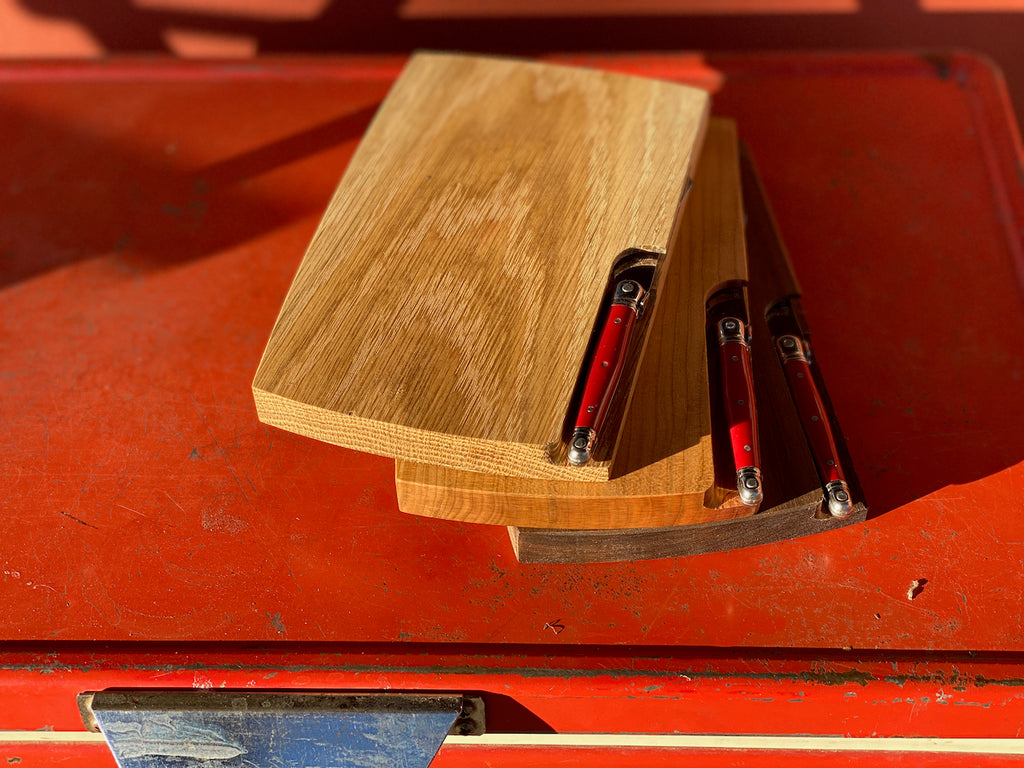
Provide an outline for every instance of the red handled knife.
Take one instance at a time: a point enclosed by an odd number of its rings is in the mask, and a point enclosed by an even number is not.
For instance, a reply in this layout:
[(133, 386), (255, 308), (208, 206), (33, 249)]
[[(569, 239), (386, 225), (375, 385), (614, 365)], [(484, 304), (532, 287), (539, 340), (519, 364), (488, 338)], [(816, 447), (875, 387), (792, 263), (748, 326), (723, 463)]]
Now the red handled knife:
[(633, 260), (616, 270), (617, 277), (611, 301), (585, 381), (583, 393), (569, 446), (568, 461), (575, 466), (583, 466), (591, 460), (624, 366), (631, 336), (648, 298), (648, 290), (654, 269), (652, 258)]
[(766, 270), (766, 294), (776, 297), (768, 302), (765, 312), (767, 325), (785, 372), (786, 379), (824, 491), (827, 511), (835, 519), (849, 518), (854, 508), (846, 476), (842, 466), (831, 421), (815, 376), (809, 333), (800, 308), (801, 292), (752, 159), (744, 146), (741, 156), (742, 187), (749, 250), (758, 252), (756, 257), (762, 260)]
[(714, 327), (718, 343), (721, 390), (736, 478), (737, 490), (741, 501), (747, 506), (758, 506), (763, 499), (757, 420), (750, 355), (750, 334), (746, 299), (743, 289), (728, 289), (714, 295), (708, 303), (708, 314)]
[[(782, 361), (787, 381), (799, 415), (803, 429), (808, 440), (818, 473), (823, 480), (829, 513), (836, 518), (842, 519), (848, 517), (853, 510), (850, 492), (840, 462), (829, 419), (814, 379), (807, 355), (808, 349), (802, 337), (794, 333), (786, 333), (780, 330), (781, 335), (773, 334), (777, 350)], [(772, 307), (769, 312), (778, 311), (778, 307)], [(773, 322), (769, 319), (770, 328)]]

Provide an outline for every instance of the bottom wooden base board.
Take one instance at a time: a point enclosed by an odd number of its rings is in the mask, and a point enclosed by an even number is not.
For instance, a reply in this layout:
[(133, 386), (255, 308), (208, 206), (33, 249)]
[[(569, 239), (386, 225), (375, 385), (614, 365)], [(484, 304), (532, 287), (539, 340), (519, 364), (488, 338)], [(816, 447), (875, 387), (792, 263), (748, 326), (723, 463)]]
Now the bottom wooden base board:
[(852, 516), (841, 520), (824, 515), (822, 511), (822, 494), (812, 492), (751, 516), (699, 524), (651, 528), (579, 530), (507, 527), (517, 559), (524, 563), (557, 563), (612, 562), (686, 556), (734, 549), (810, 535), (862, 522), (866, 519), (867, 509), (863, 503), (856, 504)]

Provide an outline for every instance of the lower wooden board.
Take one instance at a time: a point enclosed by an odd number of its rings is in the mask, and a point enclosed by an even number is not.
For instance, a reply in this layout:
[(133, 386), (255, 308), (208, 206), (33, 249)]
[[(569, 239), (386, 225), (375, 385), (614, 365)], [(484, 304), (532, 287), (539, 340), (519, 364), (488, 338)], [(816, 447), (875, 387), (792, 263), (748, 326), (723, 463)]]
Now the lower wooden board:
[[(400, 508), (406, 513), (466, 522), (553, 528), (615, 528), (687, 524), (749, 515), (754, 510), (741, 504), (732, 488), (736, 481), (716, 482), (712, 435), (713, 407), (709, 400), (704, 301), (719, 288), (747, 282), (747, 266), (743, 232), (736, 127), (730, 120), (712, 119), (668, 271), (657, 299), (646, 348), (615, 457), (612, 480), (603, 483), (524, 479), (495, 474), (461, 471), (435, 465), (396, 461), (396, 483)], [(608, 420), (613, 423), (620, 417), (613, 411)]]
[(854, 513), (846, 519), (838, 520), (821, 513), (822, 495), (815, 490), (798, 498), (753, 516), (691, 525), (611, 530), (576, 530), (509, 527), (509, 535), (518, 561), (528, 563), (567, 563), (632, 561), (703, 554), (801, 537), (851, 525), (865, 521), (867, 509), (863, 503), (856, 504)]

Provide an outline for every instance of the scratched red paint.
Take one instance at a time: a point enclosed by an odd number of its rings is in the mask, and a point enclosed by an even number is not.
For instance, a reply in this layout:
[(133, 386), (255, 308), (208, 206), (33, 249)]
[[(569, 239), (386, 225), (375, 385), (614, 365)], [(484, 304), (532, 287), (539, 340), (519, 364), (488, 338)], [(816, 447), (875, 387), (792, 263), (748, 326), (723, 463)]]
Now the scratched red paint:
[(46, 652), (10, 649), (0, 654), (0, 729), (82, 731), (76, 700), (78, 692), (111, 688), (194, 688), (237, 690), (259, 689), (477, 691), (484, 697), (490, 733), (563, 733), (586, 732), (729, 734), (803, 734), (866, 737), (1018, 738), (1024, 721), (1024, 669), (1020, 654), (1001, 654), (987, 658), (948, 654), (925, 661), (912, 656), (896, 659), (884, 653), (815, 652), (802, 654), (761, 651), (757, 656), (710, 649), (653, 649), (644, 654), (614, 646), (562, 651), (553, 645), (518, 647), (382, 644), (352, 648), (338, 644), (305, 651), (290, 643), (258, 647), (225, 644), (190, 649), (175, 645), (57, 646)]
[[(4, 534), (0, 539), (0, 638), (10, 640), (320, 641), (743, 647), (1022, 651), (1024, 517), (1015, 514), (1024, 484), (1024, 411), (1006, 402), (1022, 386), (1024, 321), (1019, 278), (1024, 197), (1017, 174), (1018, 146), (998, 79), (976, 59), (877, 55), (697, 59), (691, 56), (579, 57), (583, 63), (716, 86), (715, 112), (733, 117), (754, 151), (802, 283), (816, 351), (874, 514), (866, 524), (816, 537), (681, 560), (600, 565), (534, 566), (517, 564), (504, 529), (411, 518), (396, 510), (391, 462), (315, 443), (258, 424), (249, 388), (262, 348), (299, 259), (348, 157), (402, 62), (372, 58), (220, 65), (127, 62), (80, 65), (9, 65), (0, 70), (0, 371), (0, 453)], [(912, 602), (904, 594), (915, 578), (928, 584)]]

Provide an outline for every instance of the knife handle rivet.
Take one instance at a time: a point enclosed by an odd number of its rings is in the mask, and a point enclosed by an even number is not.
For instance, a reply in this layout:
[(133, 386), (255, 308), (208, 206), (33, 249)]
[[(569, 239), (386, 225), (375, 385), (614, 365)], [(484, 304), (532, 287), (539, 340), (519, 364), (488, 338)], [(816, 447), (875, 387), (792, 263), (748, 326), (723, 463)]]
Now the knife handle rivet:
[(831, 459), (829, 459), (826, 463), (830, 467), (835, 465), (835, 461)]
[(622, 318), (617, 318), (619, 317), (615, 318), (613, 322), (616, 324), (620, 324), (622, 322)]
[(587, 407), (587, 412), (590, 413), (594, 412), (596, 408), (596, 407), (592, 405)]
[(739, 399), (738, 401), (737, 399), (737, 404), (742, 406), (743, 404), (744, 406), (745, 402), (743, 399)]
[(798, 372), (797, 374), (797, 378), (803, 379), (804, 378), (804, 374), (802, 372)]
[(602, 367), (608, 367), (609, 363), (608, 361), (602, 361)]
[(811, 418), (812, 421), (815, 422), (819, 421), (819, 417), (816, 415), (812, 415)]
[(735, 355), (734, 354), (731, 358), (732, 362), (733, 360), (734, 362), (739, 360), (739, 357)]
[(575, 448), (582, 449), (586, 448), (588, 442), (586, 438), (580, 437), (573, 441), (573, 445)]
[(750, 445), (745, 445), (744, 448), (745, 451), (749, 452), (752, 450)]

